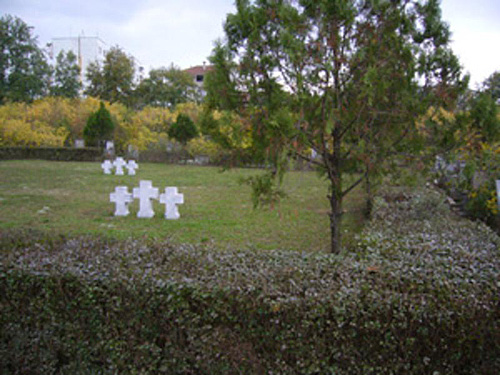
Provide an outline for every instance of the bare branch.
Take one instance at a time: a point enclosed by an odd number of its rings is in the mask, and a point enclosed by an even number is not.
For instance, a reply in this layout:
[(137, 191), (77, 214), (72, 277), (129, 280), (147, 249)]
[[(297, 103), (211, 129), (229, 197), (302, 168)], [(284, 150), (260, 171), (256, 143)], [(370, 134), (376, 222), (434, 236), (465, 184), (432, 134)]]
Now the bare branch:
[(306, 156), (295, 150), (293, 150), (291, 151), (295, 154), (294, 155), (305, 161), (320, 167), (324, 167), (324, 163), (318, 162), (318, 161)]
[(365, 172), (361, 177), (348, 188), (342, 192), (342, 198), (344, 197), (351, 191), (356, 187), (367, 177), (368, 173), (369, 172)]

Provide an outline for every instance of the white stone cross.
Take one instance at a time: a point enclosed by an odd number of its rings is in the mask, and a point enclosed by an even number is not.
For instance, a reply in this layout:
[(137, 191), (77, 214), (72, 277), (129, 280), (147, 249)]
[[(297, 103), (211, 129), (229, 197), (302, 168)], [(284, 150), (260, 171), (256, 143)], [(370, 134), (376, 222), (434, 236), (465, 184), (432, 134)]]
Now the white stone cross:
[(110, 160), (105, 160), (101, 165), (101, 167), (104, 171), (105, 174), (111, 174), (111, 170), (113, 167), (113, 165)]
[(165, 187), (165, 193), (159, 196), (160, 203), (165, 204), (166, 207), (165, 216), (166, 219), (179, 219), (180, 216), (177, 205), (184, 203), (184, 195), (178, 193), (177, 187)]
[(134, 161), (136, 160), (129, 160), (127, 164), (125, 165), (126, 169), (127, 167), (128, 175), (134, 175), (136, 174), (135, 169), (136, 169), (138, 168), (138, 164)]
[(497, 205), (500, 212), (500, 180), (496, 180), (496, 185), (497, 201)]
[(133, 198), (139, 198), (139, 210), (136, 217), (143, 218), (150, 218), (154, 216), (154, 213), (152, 205), (151, 199), (158, 199), (159, 192), (158, 188), (152, 187), (152, 181), (142, 180), (141, 179), (139, 188), (133, 188)]
[(115, 216), (128, 216), (129, 212), (128, 204), (133, 201), (132, 195), (128, 191), (128, 187), (124, 186), (119, 186), (115, 188), (115, 192), (110, 194), (110, 201), (116, 203), (116, 209), (114, 213)]
[(124, 167), (126, 163), (122, 157), (117, 157), (113, 164), (116, 168), (115, 174), (118, 175), (124, 175), (123, 167)]

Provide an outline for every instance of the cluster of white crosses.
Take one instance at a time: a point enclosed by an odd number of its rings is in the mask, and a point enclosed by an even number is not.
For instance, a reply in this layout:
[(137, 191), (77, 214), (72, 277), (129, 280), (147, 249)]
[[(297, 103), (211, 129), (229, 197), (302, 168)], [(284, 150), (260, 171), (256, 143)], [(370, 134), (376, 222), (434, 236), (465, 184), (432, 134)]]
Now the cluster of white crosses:
[(117, 157), (112, 163), (110, 160), (106, 160), (100, 165), (105, 174), (112, 174), (112, 169), (115, 168), (115, 175), (124, 175), (124, 168), (126, 168), (129, 175), (136, 175), (136, 169), (138, 168), (138, 164), (134, 160), (130, 160), (127, 162), (121, 157)]
[(116, 216), (126, 216), (130, 214), (128, 205), (135, 199), (139, 199), (139, 210), (136, 217), (143, 218), (152, 218), (154, 215), (152, 199), (159, 200), (160, 203), (165, 205), (165, 219), (179, 219), (180, 216), (177, 205), (185, 203), (183, 194), (179, 194), (177, 187), (166, 187), (164, 193), (159, 194), (159, 189), (152, 186), (152, 181), (141, 180), (138, 188), (134, 188), (132, 193), (128, 193), (128, 187), (124, 186), (119, 186), (115, 188), (115, 192), (110, 194), (110, 201), (116, 204), (116, 208), (114, 214)]

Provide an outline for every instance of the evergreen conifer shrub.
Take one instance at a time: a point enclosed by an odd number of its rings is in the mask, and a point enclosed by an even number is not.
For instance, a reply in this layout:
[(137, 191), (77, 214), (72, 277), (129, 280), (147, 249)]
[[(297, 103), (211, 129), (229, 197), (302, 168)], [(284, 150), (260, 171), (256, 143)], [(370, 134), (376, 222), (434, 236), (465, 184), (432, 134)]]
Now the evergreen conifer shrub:
[(198, 136), (198, 131), (194, 123), (189, 116), (183, 114), (179, 114), (176, 121), (170, 128), (168, 132), (169, 137), (175, 139), (184, 145), (190, 140)]
[(99, 146), (106, 140), (112, 137), (115, 126), (110, 113), (105, 107), (102, 101), (98, 110), (90, 115), (87, 121), (87, 123), (84, 129), (83, 134), (85, 141), (88, 146)]

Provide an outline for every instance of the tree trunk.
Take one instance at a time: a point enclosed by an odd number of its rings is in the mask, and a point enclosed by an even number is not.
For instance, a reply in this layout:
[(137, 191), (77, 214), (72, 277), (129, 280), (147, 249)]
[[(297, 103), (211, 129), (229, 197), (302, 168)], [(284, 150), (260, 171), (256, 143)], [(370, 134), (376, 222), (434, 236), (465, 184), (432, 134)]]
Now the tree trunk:
[(370, 175), (371, 174), (367, 173), (365, 181), (365, 191), (367, 196), (366, 200), (365, 215), (366, 218), (370, 219), (372, 214), (373, 208), (373, 199), (372, 188), (370, 179)]
[(342, 158), (341, 149), (341, 124), (338, 122), (332, 131), (333, 145), (333, 149), (326, 159), (330, 182), (331, 184), (331, 195), (327, 198), (329, 198), (331, 208), (330, 219), (331, 241), (331, 252), (334, 254), (339, 254), (342, 248), (341, 237), (342, 199), (343, 201), (342, 184), (342, 168), (341, 162)]
[(329, 162), (330, 180), (332, 189), (329, 197), (331, 209), (330, 218), (331, 240), (331, 252), (335, 254), (339, 254), (342, 248), (341, 239), (342, 202), (343, 198), (342, 191), (342, 173), (341, 168), (340, 135), (340, 127), (335, 127), (332, 134), (334, 140), (333, 145), (333, 151), (328, 160)]
[(330, 218), (331, 240), (331, 252), (334, 254), (339, 254), (341, 250), (342, 246), (341, 241), (341, 230), (342, 208), (342, 201), (336, 193), (336, 187), (334, 187), (331, 195), (329, 196), (331, 208)]

